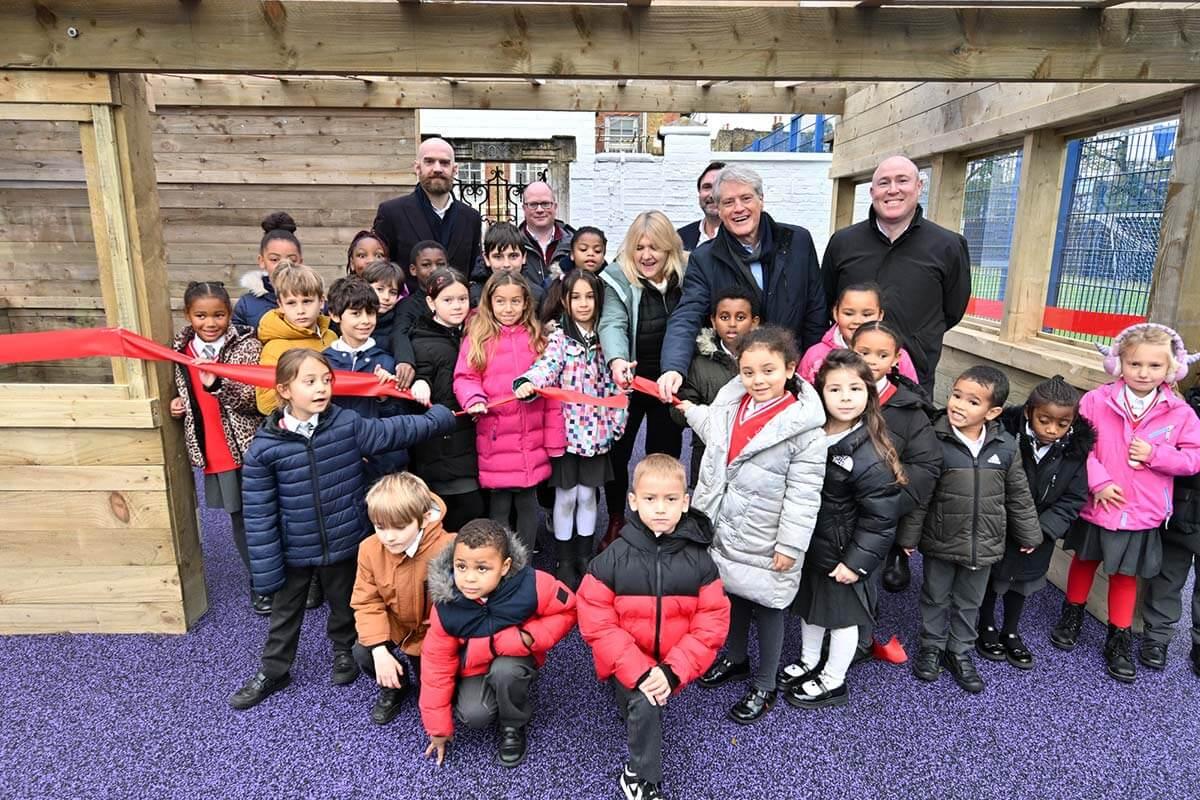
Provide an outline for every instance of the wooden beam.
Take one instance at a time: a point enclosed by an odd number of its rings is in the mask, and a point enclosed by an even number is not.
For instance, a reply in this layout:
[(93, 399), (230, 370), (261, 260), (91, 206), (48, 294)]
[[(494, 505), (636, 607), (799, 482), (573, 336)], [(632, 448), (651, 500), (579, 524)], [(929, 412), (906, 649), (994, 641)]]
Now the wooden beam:
[(37, 70), (0, 70), (0, 103), (107, 104), (115, 102), (110, 77), (107, 73), (65, 71), (57, 72)]
[(855, 201), (856, 182), (849, 178), (834, 179), (831, 203), (831, 216), (830, 231), (835, 232), (853, 223), (853, 216)]
[[(942, 80), (1200, 82), (1200, 12), (1191, 9), (1083, 10), (1074, 9), (834, 8), (739, 6), (653, 6), (631, 13), (627, 7), (611, 5), (433, 3), (406, 5), (361, 1), (252, 4), (236, 0), (207, 0), (199, 4), (132, 4), (125, 0), (59, 0), (50, 6), (12, 3), (0, 4), (0, 30), (4, 30), (8, 67), (159, 72), (195, 71), (542, 77), (665, 78), (684, 80)], [(430, 41), (454, 41), (455, 47), (428, 47)]]
[(962, 155), (955, 153), (943, 153), (934, 157), (931, 163), (931, 168), (928, 217), (943, 227), (956, 231), (961, 229), (967, 170), (967, 161)]
[(548, 80), (537, 88), (520, 81), (478, 81), (450, 79), (383, 79), (369, 83), (348, 78), (307, 78), (284, 81), (262, 77), (153, 75), (148, 78), (157, 106), (277, 106), (282, 107), (471, 109), (682, 112), (745, 112), (750, 113), (841, 114), (847, 91), (834, 85), (775, 87), (769, 83), (718, 83), (703, 89), (690, 81), (656, 81), (624, 84), (580, 81)]
[(85, 122), (91, 120), (91, 106), (83, 104), (21, 103), (0, 103), (0, 120), (71, 121)]
[(1025, 135), (1015, 223), (1011, 246), (1005, 294), (1006, 301), (999, 337), (1003, 342), (1017, 342), (1035, 337), (1042, 327), (1063, 181), (1066, 152), (1066, 140), (1049, 131), (1036, 131)]
[(1200, 341), (1200, 219), (1200, 89), (1193, 89), (1184, 95), (1175, 142), (1175, 151), (1163, 214), (1149, 305), (1149, 319), (1175, 328), (1193, 350)]

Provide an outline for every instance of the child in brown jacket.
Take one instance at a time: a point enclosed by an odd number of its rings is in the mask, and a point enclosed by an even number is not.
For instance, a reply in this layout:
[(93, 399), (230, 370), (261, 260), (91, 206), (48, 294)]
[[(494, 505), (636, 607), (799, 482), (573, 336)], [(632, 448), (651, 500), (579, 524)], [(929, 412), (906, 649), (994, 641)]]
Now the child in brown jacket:
[(405, 472), (385, 476), (367, 493), (366, 504), (375, 535), (364, 540), (359, 547), (357, 573), (351, 600), (358, 637), (352, 652), (361, 669), (377, 681), (381, 691), (371, 713), (372, 721), (383, 726), (398, 714), (404, 695), (419, 685), (420, 653), (429, 624), (431, 604), (426, 590), (427, 566), (455, 537), (444, 530), (442, 523), (447, 506), (418, 476)]

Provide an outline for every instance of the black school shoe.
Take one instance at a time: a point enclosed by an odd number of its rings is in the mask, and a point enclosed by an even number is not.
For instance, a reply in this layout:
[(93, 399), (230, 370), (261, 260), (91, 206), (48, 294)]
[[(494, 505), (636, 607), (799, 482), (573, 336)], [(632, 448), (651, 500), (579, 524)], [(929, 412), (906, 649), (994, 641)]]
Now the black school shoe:
[(920, 680), (927, 682), (935, 682), (941, 673), (942, 650), (932, 646), (920, 647), (917, 656), (913, 662), (912, 669), (914, 676)]
[(290, 673), (286, 673), (279, 678), (271, 679), (260, 671), (251, 678), (230, 697), (229, 702), (230, 706), (236, 710), (246, 710), (255, 706), (277, 691), (287, 686), (290, 682)]
[(1108, 674), (1116, 680), (1123, 683), (1133, 683), (1136, 679), (1136, 667), (1132, 659), (1132, 632), (1130, 628), (1119, 628), (1109, 623), (1104, 653)]
[(1138, 655), (1138, 659), (1142, 665), (1154, 670), (1162, 671), (1165, 667), (1167, 662), (1167, 647), (1165, 643), (1150, 641), (1143, 639)]
[(334, 654), (331, 676), (332, 685), (344, 686), (353, 683), (360, 674), (360, 669), (349, 651), (340, 651)]
[(818, 695), (809, 695), (802, 690), (802, 684), (797, 686), (785, 693), (785, 701), (791, 706), (802, 709), (815, 709), (845, 705), (849, 700), (848, 685), (844, 682), (839, 686), (832, 689), (827, 689), (819, 678), (812, 679), (822, 690)]
[(994, 626), (981, 626), (977, 632), (976, 651), (986, 659), (992, 661), (1006, 661), (1006, 648), (1001, 644), (999, 632)]
[(527, 753), (527, 739), (525, 727), (509, 726), (500, 726), (500, 741), (497, 753), (497, 759), (501, 766), (508, 768), (514, 768), (525, 760)]
[(719, 686), (729, 681), (747, 678), (750, 674), (748, 661), (736, 664), (726, 657), (722, 655), (697, 682), (705, 688), (711, 688)]
[(378, 725), (386, 725), (397, 716), (401, 709), (403, 698), (407, 693), (407, 689), (394, 689), (383, 687), (370, 713), (371, 720)]
[(811, 670), (806, 671), (802, 662), (798, 661), (787, 665), (777, 673), (776, 685), (779, 691), (788, 692), (808, 681), (813, 680), (819, 675), (822, 665), (820, 664)]
[(255, 614), (263, 616), (271, 616), (273, 605), (273, 596), (252, 593), (251, 597), (252, 601), (252, 608)]
[(960, 688), (969, 693), (976, 694), (982, 692), (985, 687), (984, 683), (976, 668), (969, 652), (957, 653), (946, 651), (942, 657), (942, 664), (951, 674)]
[(749, 691), (736, 703), (730, 709), (728, 713), (729, 718), (738, 724), (747, 725), (756, 722), (760, 719), (774, 707), (777, 697), (777, 690), (768, 691), (751, 687)]
[(1034, 665), (1034, 655), (1025, 645), (1019, 634), (1004, 634), (1001, 640), (1005, 658), (1011, 666), (1024, 670), (1031, 670)]

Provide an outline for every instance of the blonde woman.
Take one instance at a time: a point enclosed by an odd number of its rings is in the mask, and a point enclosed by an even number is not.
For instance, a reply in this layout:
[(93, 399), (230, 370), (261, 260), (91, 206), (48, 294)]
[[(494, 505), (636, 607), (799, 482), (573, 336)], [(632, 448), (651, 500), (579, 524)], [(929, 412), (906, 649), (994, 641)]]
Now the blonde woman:
[[(680, 300), (685, 258), (681, 240), (667, 216), (659, 211), (646, 211), (637, 216), (626, 234), (614, 266), (600, 274), (605, 286), (605, 297), (599, 325), (599, 337), (604, 356), (618, 386), (628, 386), (635, 375), (657, 381), (660, 374), (660, 353), (669, 318)], [(610, 452), (615, 478), (606, 484), (606, 496), (610, 519), (604, 544), (614, 539), (622, 526), (629, 481), (629, 462), (642, 420), (647, 420), (646, 453), (665, 453), (678, 458), (681, 450), (682, 429), (669, 417), (669, 407), (655, 398), (634, 392), (630, 399), (629, 417), (625, 432)]]

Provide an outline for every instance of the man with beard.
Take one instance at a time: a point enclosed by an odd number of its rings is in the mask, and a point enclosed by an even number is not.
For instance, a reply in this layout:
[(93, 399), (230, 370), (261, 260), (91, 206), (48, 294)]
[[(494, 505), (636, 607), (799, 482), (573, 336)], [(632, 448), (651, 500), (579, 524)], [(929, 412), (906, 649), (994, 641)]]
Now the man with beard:
[[(411, 194), (386, 201), (379, 205), (373, 228), (382, 238), (392, 259), (406, 259), (416, 243), (425, 240), (437, 241), (445, 248), (449, 265), (466, 274), (472, 269), (481, 251), (481, 216), (473, 207), (451, 197), (450, 190), (457, 173), (453, 147), (443, 139), (432, 138), (420, 143), (413, 168), (419, 184)], [(410, 291), (420, 290), (411, 276), (408, 280)]]
[(704, 169), (697, 181), (698, 201), (703, 215), (701, 219), (682, 227), (677, 230), (686, 251), (695, 250), (699, 245), (716, 237), (720, 222), (719, 210), (713, 192), (715, 178), (718, 172), (726, 166), (724, 162), (713, 161)]

